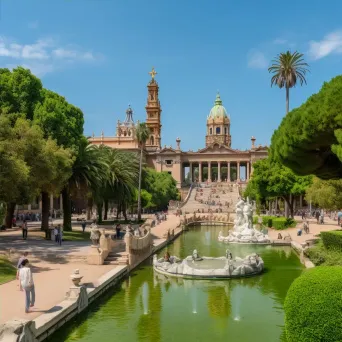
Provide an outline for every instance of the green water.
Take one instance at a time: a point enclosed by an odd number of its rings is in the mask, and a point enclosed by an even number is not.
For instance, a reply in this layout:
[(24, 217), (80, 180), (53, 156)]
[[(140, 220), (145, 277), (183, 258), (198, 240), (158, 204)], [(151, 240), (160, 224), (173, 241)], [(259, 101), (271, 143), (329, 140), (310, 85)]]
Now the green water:
[[(132, 275), (105, 296), (101, 303), (91, 307), (87, 312), (70, 324), (63, 328), (48, 340), (52, 341), (105, 342), (109, 341), (132, 342), (138, 341), (155, 342), (185, 341), (190, 342), (214, 341), (251, 342), (275, 342), (284, 340), (283, 326), (284, 322), (283, 302), (287, 291), (293, 280), (300, 275), (303, 270), (298, 258), (290, 247), (253, 246), (245, 245), (228, 245), (217, 241), (218, 232), (228, 228), (203, 226), (192, 229), (181, 236), (167, 248), (171, 255), (186, 257), (196, 248), (202, 256), (224, 256), (228, 247), (233, 255), (242, 257), (254, 251), (261, 255), (267, 268), (264, 274), (251, 278), (213, 281), (170, 278), (154, 274), (150, 261), (133, 271)], [(166, 251), (162, 250), (160, 256)]]

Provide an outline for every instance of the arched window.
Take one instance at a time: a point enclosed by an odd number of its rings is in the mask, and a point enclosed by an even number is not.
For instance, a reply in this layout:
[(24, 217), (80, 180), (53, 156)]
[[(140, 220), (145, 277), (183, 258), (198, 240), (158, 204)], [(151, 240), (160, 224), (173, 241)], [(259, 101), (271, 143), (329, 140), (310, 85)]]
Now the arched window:
[(225, 127), (225, 136), (227, 133), (227, 127)]
[(154, 138), (152, 135), (150, 138), (150, 145), (154, 145)]
[(220, 134), (220, 127), (216, 127), (216, 134)]
[(209, 133), (211, 136), (212, 134), (212, 128), (210, 128)]

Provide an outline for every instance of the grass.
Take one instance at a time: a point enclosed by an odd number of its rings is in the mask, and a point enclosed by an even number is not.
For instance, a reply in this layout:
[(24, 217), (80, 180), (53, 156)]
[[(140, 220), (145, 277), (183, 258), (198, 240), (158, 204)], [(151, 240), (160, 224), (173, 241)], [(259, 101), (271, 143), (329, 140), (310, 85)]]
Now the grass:
[(317, 266), (336, 266), (334, 265), (342, 266), (342, 254), (341, 250), (335, 249), (326, 249), (323, 244), (321, 240), (315, 246), (310, 248), (305, 251), (305, 255)]
[(87, 232), (87, 231), (83, 233), (82, 231), (63, 231), (63, 241), (90, 241), (90, 232)]
[(17, 271), (15, 267), (12, 265), (8, 259), (1, 256), (0, 257), (0, 284), (2, 284), (15, 279)]

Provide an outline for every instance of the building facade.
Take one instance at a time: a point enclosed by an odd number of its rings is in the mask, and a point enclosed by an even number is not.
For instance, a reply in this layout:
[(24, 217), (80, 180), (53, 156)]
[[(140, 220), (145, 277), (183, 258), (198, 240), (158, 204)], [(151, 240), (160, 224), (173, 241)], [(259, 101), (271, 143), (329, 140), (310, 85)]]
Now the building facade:
[[(176, 181), (179, 188), (194, 181), (205, 182), (232, 182), (247, 183), (253, 171), (253, 163), (260, 159), (266, 158), (268, 154), (267, 146), (255, 145), (256, 138), (251, 137), (251, 146), (249, 150), (232, 149), (232, 138), (230, 132), (230, 118), (222, 102), (220, 94), (217, 94), (214, 104), (206, 120), (206, 126), (205, 147), (196, 151), (182, 151), (181, 146), (181, 139), (177, 138), (175, 148), (161, 144), (161, 130), (162, 124), (161, 115), (162, 111), (159, 99), (159, 85), (155, 79), (156, 73), (153, 67), (150, 80), (147, 86), (146, 123), (150, 130), (151, 134), (146, 144), (144, 151), (147, 165), (159, 172), (169, 172)], [(135, 135), (135, 124), (133, 118), (133, 111), (130, 106), (126, 112), (125, 122), (117, 121), (116, 135), (112, 137), (104, 137), (103, 131), (98, 138), (94, 135), (89, 139), (91, 143), (98, 145), (105, 145), (115, 148), (139, 152), (139, 147)]]

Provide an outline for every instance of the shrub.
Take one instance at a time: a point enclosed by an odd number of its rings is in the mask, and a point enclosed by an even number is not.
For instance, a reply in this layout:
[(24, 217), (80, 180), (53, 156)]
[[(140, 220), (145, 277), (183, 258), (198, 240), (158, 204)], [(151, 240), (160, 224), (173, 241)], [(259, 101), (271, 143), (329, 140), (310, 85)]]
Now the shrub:
[(287, 293), (284, 306), (285, 312), (285, 329), (288, 342), (293, 342), (342, 341), (342, 294), (342, 268), (338, 266), (320, 266), (307, 271), (293, 282)]
[(304, 254), (317, 266), (323, 265), (326, 266), (333, 266), (337, 265), (342, 266), (342, 254), (341, 250), (333, 249), (327, 249), (323, 244), (321, 240), (320, 240), (317, 245), (314, 246), (307, 249), (305, 249)]
[(342, 231), (340, 230), (338, 231), (333, 231), (321, 232), (321, 235), (320, 233), (324, 246), (328, 249), (337, 249), (342, 251)]
[[(271, 216), (262, 216), (262, 224), (265, 226), (279, 230), (282, 230), (291, 227), (295, 227), (297, 223), (294, 219), (290, 218)], [(253, 217), (253, 223), (256, 224), (258, 223), (258, 217)]]

